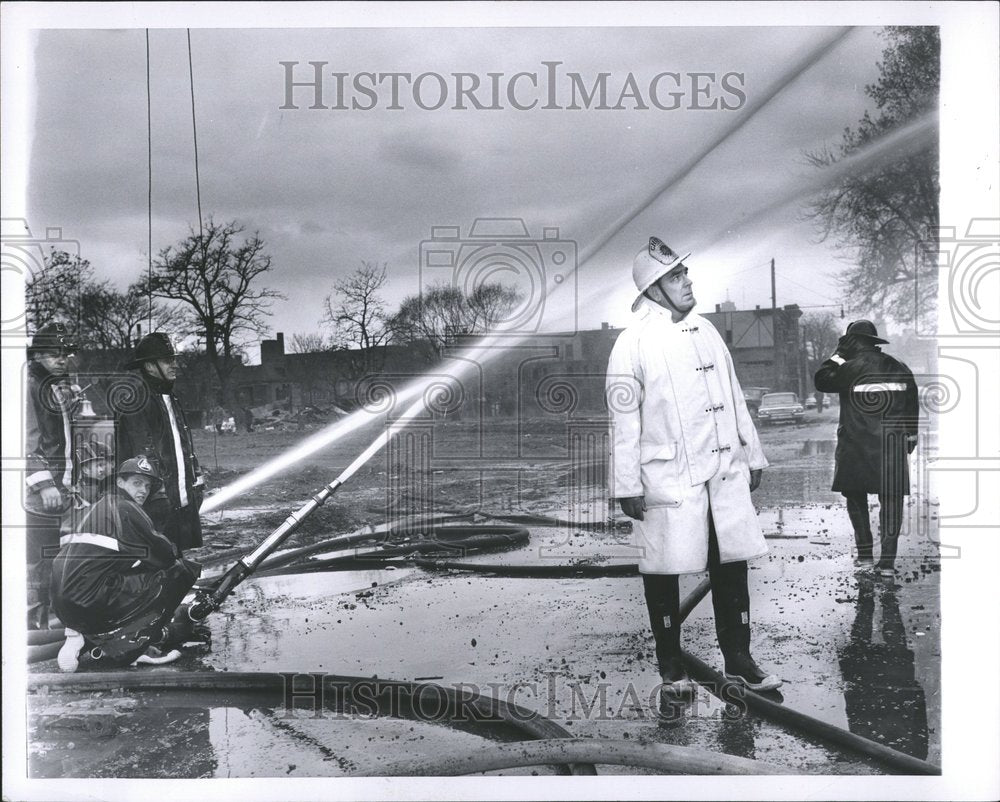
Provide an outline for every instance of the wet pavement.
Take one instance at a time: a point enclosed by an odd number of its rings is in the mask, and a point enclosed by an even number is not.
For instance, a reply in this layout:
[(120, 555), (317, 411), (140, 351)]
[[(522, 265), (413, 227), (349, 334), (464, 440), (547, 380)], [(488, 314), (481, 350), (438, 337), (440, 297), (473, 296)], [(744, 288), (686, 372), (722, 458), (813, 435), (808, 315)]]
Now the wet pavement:
[[(513, 578), (402, 567), (388, 570), (319, 573), (260, 578), (245, 583), (212, 620), (213, 651), (187, 667), (219, 671), (318, 672), (462, 685), (540, 712), (576, 736), (637, 739), (710, 749), (818, 774), (881, 774), (887, 771), (871, 761), (725, 705), (703, 690), (682, 713), (660, 713), (656, 667), (639, 577)], [(940, 763), (940, 576), (935, 545), (920, 537), (920, 504), (909, 505), (894, 583), (854, 569), (846, 509), (833, 503), (761, 510), (761, 521), (772, 552), (750, 564), (755, 659), (782, 677), (784, 705), (917, 757)], [(122, 716), (113, 711), (115, 694), (54, 694), (31, 698), (31, 771), (36, 776), (323, 776), (376, 774), (385, 762), (473, 749), (498, 733), (374, 715), (341, 715), (284, 709), (279, 700), (159, 692), (123, 695), (136, 703)], [(531, 526), (532, 543), (515, 551), (469, 556), (468, 561), (503, 564), (636, 562), (627, 534)], [(684, 627), (684, 646), (714, 667), (721, 668), (708, 598), (695, 608)], [(86, 730), (85, 716), (65, 716), (65, 703), (85, 697), (96, 701), (112, 724), (98, 736)], [(600, 766), (599, 773), (640, 773), (633, 769)], [(703, 577), (682, 577), (682, 595)], [(548, 773), (544, 768), (501, 773)]]

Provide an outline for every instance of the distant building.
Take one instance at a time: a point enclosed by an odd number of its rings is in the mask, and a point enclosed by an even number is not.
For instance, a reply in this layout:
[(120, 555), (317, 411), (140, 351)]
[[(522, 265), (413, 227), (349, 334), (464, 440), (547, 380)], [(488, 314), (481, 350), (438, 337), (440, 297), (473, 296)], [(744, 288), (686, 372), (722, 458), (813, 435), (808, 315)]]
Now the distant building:
[(283, 332), (278, 332), (275, 339), (262, 340), (260, 344), (261, 360), (259, 365), (241, 366), (235, 374), (234, 385), (239, 403), (248, 407), (277, 406), (292, 411), (308, 406), (325, 407), (332, 405), (351, 407), (357, 404), (357, 380), (369, 374), (395, 374), (409, 377), (421, 373), (423, 366), (415, 365), (413, 349), (403, 346), (385, 346), (368, 355), (356, 350), (332, 350), (307, 353), (285, 353)]
[(802, 398), (812, 389), (807, 383), (805, 357), (799, 323), (803, 311), (794, 304), (775, 309), (757, 307), (753, 310), (738, 310), (731, 301), (716, 305), (715, 312), (703, 314), (719, 331), (732, 355), (740, 383), (745, 386), (767, 387), (775, 391), (794, 391)]
[[(590, 417), (605, 414), (604, 386), (609, 354), (621, 330), (604, 323), (600, 329), (555, 333), (540, 333), (507, 348), (483, 365), (465, 372), (461, 384), (442, 379), (452, 390), (441, 414), (460, 416), (500, 416), (541, 417), (559, 415)], [(385, 346), (373, 353), (366, 366), (363, 352), (342, 350), (297, 354), (285, 354), (283, 333), (278, 333), (275, 339), (261, 341), (261, 365), (241, 367), (233, 378), (239, 404), (254, 407), (279, 405), (291, 411), (307, 406), (326, 407), (333, 404), (347, 408), (363, 404), (375, 383), (397, 389), (419, 375), (436, 372), (421, 349), (409, 345)], [(718, 305), (715, 312), (703, 315), (716, 326), (732, 353), (738, 376), (744, 386), (760, 386), (806, 394), (805, 363), (798, 321), (802, 313), (796, 304), (777, 309), (737, 310), (731, 302)], [(457, 355), (464, 340), (460, 337), (444, 360)]]

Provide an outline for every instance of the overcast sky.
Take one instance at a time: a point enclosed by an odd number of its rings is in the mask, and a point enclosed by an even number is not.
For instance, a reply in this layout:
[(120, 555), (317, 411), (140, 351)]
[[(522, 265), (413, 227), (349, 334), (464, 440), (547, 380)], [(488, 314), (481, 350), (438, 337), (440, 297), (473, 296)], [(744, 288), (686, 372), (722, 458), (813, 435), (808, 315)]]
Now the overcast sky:
[[(520, 217), (534, 238), (550, 227), (582, 249), (745, 113), (793, 64), (831, 34), (820, 28), (675, 28), (532, 28), (192, 30), (192, 42), (203, 213), (259, 231), (274, 264), (269, 283), (288, 297), (275, 305), (271, 328), (289, 336), (319, 330), (323, 295), (364, 260), (389, 263), (389, 305), (420, 289), (420, 245), (436, 226), (459, 226), (465, 239), (475, 218)], [(810, 172), (802, 153), (834, 144), (870, 105), (863, 87), (874, 80), (884, 42), (873, 28), (859, 28), (782, 91), (757, 116), (615, 236), (549, 301), (544, 326), (564, 328), (573, 308), (581, 328), (629, 322), (632, 257), (651, 233), (687, 252), (701, 312), (730, 297), (739, 307), (770, 304), (769, 258), (776, 258), (778, 304), (838, 304), (835, 255), (794, 203), (757, 218), (754, 212), (791, 193)], [(34, 114), (29, 173), (28, 219), (35, 231), (58, 225), (102, 276), (124, 286), (145, 270), (147, 233), (147, 153), (145, 43), (143, 30), (101, 31), (39, 31), (34, 52)], [(197, 222), (186, 31), (153, 29), (150, 34), (151, 65), (154, 252), (183, 238)], [(298, 109), (285, 109), (285, 61), (296, 61), (295, 81), (313, 77), (309, 61), (323, 61), (325, 104), (336, 104), (335, 72), (346, 73), (346, 100), (371, 101), (350, 87), (357, 73), (438, 73), (447, 81), (449, 101), (437, 111), (418, 108), (409, 84), (401, 83), (399, 110), (392, 110), (389, 83), (380, 84), (374, 110), (311, 109), (312, 89), (295, 89)], [(647, 109), (626, 98), (623, 109), (514, 109), (506, 96), (507, 81), (517, 72), (531, 73), (545, 86), (547, 61), (557, 61), (557, 104), (570, 105), (570, 72), (579, 73), (587, 86), (608, 72), (608, 105), (613, 105), (631, 73)], [(473, 73), (483, 82), (476, 97), (491, 105), (488, 73), (501, 73), (500, 109), (453, 109), (456, 72)], [(680, 109), (657, 109), (649, 99), (649, 83), (663, 71), (681, 74), (681, 86), (662, 78), (657, 99), (669, 106), (668, 91), (681, 91)], [(545, 105), (546, 93), (520, 78), (514, 100)], [(420, 100), (433, 106), (440, 91), (434, 78), (422, 83)], [(709, 93), (694, 97), (691, 72), (716, 74), (699, 80)], [(424, 279), (452, 280), (450, 269), (424, 269)], [(741, 108), (691, 109), (714, 101)], [(550, 260), (553, 248), (543, 248), (536, 260)]]

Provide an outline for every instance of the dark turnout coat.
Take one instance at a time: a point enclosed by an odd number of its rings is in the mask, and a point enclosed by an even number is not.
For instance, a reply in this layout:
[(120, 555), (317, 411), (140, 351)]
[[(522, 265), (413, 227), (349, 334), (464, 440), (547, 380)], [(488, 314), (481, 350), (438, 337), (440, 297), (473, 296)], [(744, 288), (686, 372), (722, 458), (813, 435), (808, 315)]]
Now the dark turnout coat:
[(51, 588), (52, 603), (60, 619), (68, 626), (84, 634), (101, 634), (109, 632), (151, 611), (161, 612), (167, 621), (200, 574), (200, 567), (195, 563), (183, 560), (175, 546), (163, 535), (155, 531), (148, 515), (124, 493), (110, 492), (93, 504), (78, 525), (77, 531), (62, 536), (59, 552), (54, 561)]
[[(182, 550), (200, 547), (202, 543), (202, 532), (198, 513), (203, 499), (203, 484), (200, 466), (194, 452), (190, 430), (180, 404), (170, 389), (143, 375), (145, 391), (140, 397), (144, 402), (135, 410), (118, 411), (116, 429), (116, 458), (118, 463), (141, 454), (155, 460), (163, 483), (160, 490), (146, 502), (145, 507), (166, 536)], [(160, 509), (165, 507), (167, 511), (161, 517)]]
[(71, 420), (74, 401), (68, 381), (51, 375), (36, 360), (28, 363), (25, 417), (26, 503), (29, 510), (42, 511), (39, 494), (45, 487), (55, 487), (62, 492), (72, 482), (71, 435)]
[(917, 386), (912, 373), (906, 365), (874, 347), (867, 347), (848, 361), (837, 355), (823, 362), (814, 378), (816, 389), (822, 392), (839, 394), (840, 408), (835, 474), (832, 489), (845, 493), (867, 493), (887, 495), (906, 495), (910, 492), (907, 437), (918, 433), (919, 409)]

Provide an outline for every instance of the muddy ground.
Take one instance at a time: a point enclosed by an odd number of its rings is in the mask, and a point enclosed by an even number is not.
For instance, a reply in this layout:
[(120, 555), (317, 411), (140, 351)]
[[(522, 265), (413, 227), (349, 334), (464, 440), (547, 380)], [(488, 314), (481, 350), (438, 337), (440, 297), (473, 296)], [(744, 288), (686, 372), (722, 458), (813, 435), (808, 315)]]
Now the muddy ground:
[[(882, 774), (885, 767), (702, 694), (681, 714), (659, 710), (657, 671), (638, 577), (505, 578), (461, 571), (430, 571), (401, 564), (377, 570), (299, 574), (249, 580), (212, 619), (213, 651), (167, 667), (131, 671), (317, 672), (466, 686), (540, 712), (578, 736), (631, 739), (698, 747), (779, 764), (807, 774)], [(830, 491), (836, 423), (835, 410), (809, 416), (804, 424), (764, 428), (760, 434), (771, 465), (754, 497), (772, 551), (750, 565), (755, 657), (783, 678), (783, 704), (911, 755), (940, 763), (939, 565), (933, 537), (936, 508), (932, 499), (912, 495), (901, 541), (898, 581), (882, 581), (853, 569), (851, 529), (840, 496)], [(166, 692), (107, 693), (34, 695), (31, 699), (31, 771), (35, 776), (200, 777), (377, 775), (386, 762), (466, 751), (511, 734), (447, 722), (287, 709), (281, 699)], [(510, 564), (635, 563), (626, 522), (609, 518), (602, 463), (587, 446), (586, 426), (496, 420), (483, 427), (461, 420), (424, 427), (419, 474), (400, 472), (396, 450), (378, 455), (305, 524), (288, 545), (300, 545), (382, 524), (402, 514), (428, 512), (478, 513), (477, 521), (527, 512), (571, 522), (530, 526), (531, 542), (514, 550), (466, 556), (469, 562)], [(258, 542), (357, 455), (375, 435), (369, 429), (317, 454), (204, 518), (206, 547), (193, 556), (204, 559)], [(312, 430), (216, 436), (199, 431), (195, 446), (215, 488), (285, 451)], [(722, 668), (714, 636), (710, 601), (705, 599), (684, 625), (684, 646), (711, 665)], [(66, 704), (94, 706), (110, 730), (97, 736), (64, 712)], [(599, 773), (646, 773), (635, 770), (600, 765)], [(698, 576), (682, 579), (682, 594), (698, 583)], [(502, 772), (508, 774), (550, 773), (539, 768)], [(54, 672), (54, 660), (32, 668)]]

